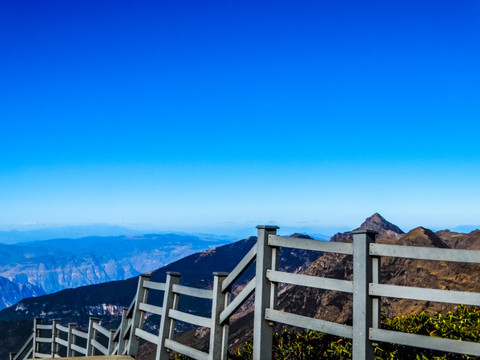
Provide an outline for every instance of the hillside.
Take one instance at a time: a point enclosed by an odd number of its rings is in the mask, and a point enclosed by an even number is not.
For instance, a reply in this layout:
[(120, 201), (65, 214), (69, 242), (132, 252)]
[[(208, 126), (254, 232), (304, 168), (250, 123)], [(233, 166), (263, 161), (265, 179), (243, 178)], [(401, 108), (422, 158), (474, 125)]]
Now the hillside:
[[(452, 263), (391, 258), (383, 258), (381, 262), (381, 282), (389, 284), (480, 292), (480, 265), (472, 264)], [(312, 288), (295, 286), (285, 286), (279, 292), (277, 307), (284, 311), (341, 323), (351, 323), (352, 296), (341, 292), (320, 290)], [(441, 238), (446, 236), (441, 232), (435, 233), (422, 227), (415, 228), (406, 234), (400, 229), (387, 221), (378, 214), (374, 214), (358, 228), (374, 228), (379, 234), (376, 242), (402, 245), (443, 248), (449, 247)], [(302, 272), (308, 275), (339, 279), (352, 280), (352, 257), (338, 254), (327, 253), (316, 260)], [(425, 311), (432, 313), (439, 311), (444, 312), (452, 310), (454, 306), (449, 304), (382, 298), (381, 310), (391, 317)], [(253, 324), (253, 302), (249, 300), (232, 320), (230, 327), (231, 349), (235, 350), (252, 336)], [(461, 244), (467, 244), (463, 248), (475, 248), (480, 246), (479, 232), (475, 231), (469, 234), (456, 234), (464, 241), (456, 243), (458, 249)], [(201, 331), (183, 335), (182, 340), (187, 343), (193, 341), (200, 347), (206, 346), (205, 339), (198, 338)], [(352, 237), (351, 232), (335, 234), (331, 241), (351, 242)]]
[(454, 248), (476, 250), (480, 250), (480, 230), (475, 230), (467, 234), (462, 233), (452, 232), (448, 230), (445, 230), (436, 232), (436, 235), (442, 239), (450, 248)]
[[(392, 258), (381, 258), (381, 282), (390, 284), (445, 289), (472, 291), (480, 291), (478, 276), (480, 269), (480, 265), (474, 264), (469, 265), (458, 263), (452, 263)], [(351, 295), (332, 291), (325, 291), (301, 287), (294, 287), (288, 292), (279, 297), (279, 306), (287, 311), (343, 323), (351, 321), (351, 310), (352, 300)], [(350, 256), (331, 254), (325, 254), (311, 265), (305, 272), (309, 275), (352, 280), (352, 260)], [(449, 247), (434, 233), (422, 227), (418, 227), (403, 235), (398, 240), (394, 237), (379, 237), (376, 242), (402, 245), (443, 248)], [(430, 312), (451, 310), (451, 306), (445, 304), (429, 303), (417, 301), (382, 299), (382, 311), (386, 312), (388, 316), (396, 316), (425, 310)]]

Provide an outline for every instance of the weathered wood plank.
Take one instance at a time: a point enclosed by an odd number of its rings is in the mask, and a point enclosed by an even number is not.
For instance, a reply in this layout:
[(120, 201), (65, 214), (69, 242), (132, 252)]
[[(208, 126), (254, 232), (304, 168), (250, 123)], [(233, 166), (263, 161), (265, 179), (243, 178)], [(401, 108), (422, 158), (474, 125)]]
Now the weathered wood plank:
[(52, 343), (52, 338), (46, 338), (40, 337), (36, 337), (36, 342), (48, 343)]
[(86, 339), (88, 338), (88, 334), (84, 332), (74, 328), (73, 330), (72, 328), (72, 334), (76, 336), (81, 337), (81, 338)]
[(42, 330), (52, 330), (52, 325), (50, 324), (51, 325), (43, 324), (37, 324), (37, 329)]
[(370, 329), (370, 341), (378, 341), (392, 343), (435, 350), (465, 354), (476, 356), (480, 356), (480, 344), (471, 342), (434, 337), (422, 335), (403, 333), (402, 332), (379, 329)]
[[(29, 356), (31, 356), (33, 352), (33, 348), (29, 350), (25, 356), (24, 359), (27, 359), (31, 357)], [(14, 360), (17, 360), (17, 358), (14, 358)]]
[(55, 338), (55, 342), (63, 346), (68, 347), (68, 341), (65, 340), (57, 337)]
[(397, 298), (429, 301), (477, 306), (480, 306), (480, 293), (467, 292), (448, 290), (430, 289), (413, 287), (382, 284), (369, 284), (369, 295), (374, 296), (380, 296)]
[(182, 312), (174, 309), (170, 309), (168, 314), (169, 317), (179, 321), (181, 321), (195, 325), (200, 326), (208, 327), (211, 328), (212, 324), (212, 322), (211, 318), (208, 318), (195, 315)]
[(30, 358), (30, 357), (33, 353), (33, 349), (34, 348), (30, 349), (26, 356), (27, 359)]
[(63, 358), (63, 359), (74, 360), (130, 360), (134, 359), (131, 356), (127, 355), (95, 355), (93, 356), (79, 356)]
[(165, 339), (165, 347), (184, 355), (192, 358), (196, 360), (209, 360), (209, 354), (192, 348), (188, 346), (182, 344), (170, 339)]
[(271, 281), (275, 282), (279, 282), (291, 284), (322, 289), (340, 291), (349, 293), (353, 293), (353, 285), (352, 281), (343, 280), (327, 278), (312, 276), (300, 274), (296, 274), (278, 271), (268, 270), (267, 273), (267, 278)]
[[(84, 355), (86, 355), (87, 351), (86, 349), (79, 346), (75, 344), (71, 344), (71, 349), (75, 351), (76, 352), (80, 353)], [(81, 357), (84, 359), (86, 358)]]
[(266, 309), (265, 311), (266, 319), (273, 322), (278, 322), (289, 325), (322, 332), (341, 337), (352, 338), (353, 336), (353, 331), (351, 326), (331, 322), (294, 314), (271, 309)]
[(225, 279), (222, 283), (222, 292), (224, 293), (229, 290), (231, 286), (241, 275), (246, 268), (255, 260), (256, 256), (257, 248), (256, 243), (235, 267)]
[(220, 315), (220, 323), (223, 325), (234, 312), (252, 295), (255, 290), (255, 278), (253, 278), (247, 285), (225, 309)]
[(52, 355), (50, 354), (45, 354), (37, 352), (35, 352), (35, 357), (38, 358), (48, 359), (52, 359)]
[(271, 246), (292, 248), (297, 249), (325, 252), (340, 253), (340, 254), (353, 255), (353, 247), (352, 243), (343, 243), (326, 241), (310, 239), (306, 239), (296, 238), (274, 235), (270, 235), (267, 243)]
[(61, 324), (57, 324), (56, 327), (59, 331), (61, 331), (65, 333), (68, 333), (68, 327), (60, 325)]
[(140, 303), (139, 308), (140, 310), (154, 314), (159, 315), (163, 315), (163, 309), (162, 307), (144, 303)]
[(480, 263), (480, 250), (469, 250), (447, 249), (412, 246), (393, 245), (385, 244), (370, 244), (370, 255), (375, 256), (385, 256), (423, 260), (444, 261), (457, 262), (472, 263)]
[(136, 298), (134, 298), (132, 302), (128, 308), (126, 314), (126, 318), (129, 319), (130, 319), (133, 313), (134, 308), (135, 306), (135, 302)]
[(173, 285), (172, 290), (175, 293), (190, 296), (199, 298), (210, 299), (210, 301), (213, 297), (212, 292), (212, 290), (201, 289), (199, 288), (189, 287), (177, 284)]
[(105, 347), (95, 339), (92, 339), (91, 342), (92, 346), (102, 353), (102, 354), (107, 355), (108, 353), (108, 349)]
[(144, 281), (144, 285), (142, 285), (146, 288), (155, 290), (164, 291), (165, 289), (165, 283), (162, 283), (150, 281)]
[(136, 330), (135, 328), (135, 335), (151, 343), (158, 345), (159, 339), (159, 337), (146, 331), (137, 328)]
[(110, 330), (108, 330), (103, 327), (97, 323), (93, 323), (93, 328), (99, 332), (103, 335), (107, 337), (110, 337)]

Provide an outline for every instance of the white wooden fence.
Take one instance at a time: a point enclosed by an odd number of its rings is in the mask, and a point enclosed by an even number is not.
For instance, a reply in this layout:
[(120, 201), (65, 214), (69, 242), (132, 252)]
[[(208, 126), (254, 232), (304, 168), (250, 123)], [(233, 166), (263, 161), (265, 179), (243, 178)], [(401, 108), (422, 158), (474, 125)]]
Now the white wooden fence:
[[(373, 343), (385, 342), (449, 352), (480, 356), (480, 344), (471, 342), (410, 334), (382, 329), (380, 325), (380, 297), (411, 299), (480, 306), (480, 293), (465, 292), (380, 284), (380, 257), (392, 257), (470, 263), (480, 263), (480, 251), (444, 249), (375, 244), (375, 232), (370, 230), (353, 231), (353, 243), (342, 243), (276, 236), (277, 226), (258, 226), (258, 241), (230, 273), (214, 273), (213, 291), (180, 285), (180, 273), (167, 273), (166, 283), (151, 282), (149, 275), (140, 275), (136, 295), (129, 308), (123, 310), (121, 323), (116, 330), (107, 330), (99, 325), (99, 319), (90, 318), (88, 333), (78, 330), (75, 324), (61, 325), (56, 319), (49, 325), (42, 324), (40, 319), (35, 319), (33, 334), (18, 353), (9, 355), (11, 360), (22, 360), (28, 358), (47, 358), (58, 357), (62, 346), (67, 356), (128, 354), (133, 356), (137, 354), (140, 339), (157, 345), (156, 360), (167, 360), (170, 349), (197, 360), (226, 360), (227, 354), (230, 317), (255, 293), (253, 355), (254, 360), (271, 360), (273, 322), (319, 331), (353, 340), (353, 360), (373, 359)], [(350, 326), (276, 310), (278, 282), (321, 289), (340, 291), (353, 294), (353, 322)], [(279, 251), (281, 247), (353, 255), (353, 281), (325, 278), (278, 271)], [(208, 353), (177, 342), (173, 338), (176, 320), (210, 328), (210, 341)], [(179, 296), (190, 296), (212, 300), (212, 310), (209, 318), (178, 311)], [(232, 286), (255, 260), (256, 275), (232, 301), (231, 296)], [(142, 329), (146, 313), (160, 315), (158, 336)], [(163, 304), (148, 304), (148, 291), (164, 291)], [(50, 353), (40, 353), (42, 343), (50, 344)], [(51, 333), (50, 337), (41, 337), (42, 331)]]

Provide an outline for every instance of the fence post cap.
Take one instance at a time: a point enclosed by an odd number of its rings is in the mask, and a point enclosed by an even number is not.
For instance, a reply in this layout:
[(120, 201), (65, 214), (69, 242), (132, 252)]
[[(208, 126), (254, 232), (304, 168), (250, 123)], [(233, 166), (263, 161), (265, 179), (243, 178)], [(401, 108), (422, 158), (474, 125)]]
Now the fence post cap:
[(281, 228), (275, 225), (257, 225), (256, 227), (257, 229), (274, 230), (280, 229)]
[(351, 232), (351, 233), (355, 235), (356, 234), (366, 234), (377, 235), (378, 233), (377, 231), (369, 229), (358, 229)]
[(178, 272), (167, 271), (169, 272), (165, 273), (169, 276), (179, 277), (182, 275)]
[(225, 277), (229, 275), (229, 273), (227, 272), (213, 272), (213, 276)]

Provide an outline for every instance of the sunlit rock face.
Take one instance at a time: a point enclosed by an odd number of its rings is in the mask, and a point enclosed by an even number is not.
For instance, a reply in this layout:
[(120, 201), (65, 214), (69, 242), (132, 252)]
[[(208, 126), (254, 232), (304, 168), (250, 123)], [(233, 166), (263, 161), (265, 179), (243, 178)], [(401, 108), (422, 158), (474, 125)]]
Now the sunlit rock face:
[(150, 234), (141, 236), (91, 237), (76, 239), (57, 239), (12, 245), (0, 244), (0, 275), (3, 279), (0, 283), (0, 309), (13, 305), (22, 299), (55, 292), (65, 289), (73, 288), (135, 277), (142, 273), (152, 271), (191, 254), (226, 242), (214, 239), (203, 238), (187, 235), (165, 234)]
[(42, 288), (36, 286), (28, 283), (17, 283), (3, 277), (0, 277), (0, 289), (3, 289), (0, 293), (0, 307), (2, 308), (10, 306), (16, 303), (22, 299), (28, 297), (35, 296), (39, 296), (45, 294)]

